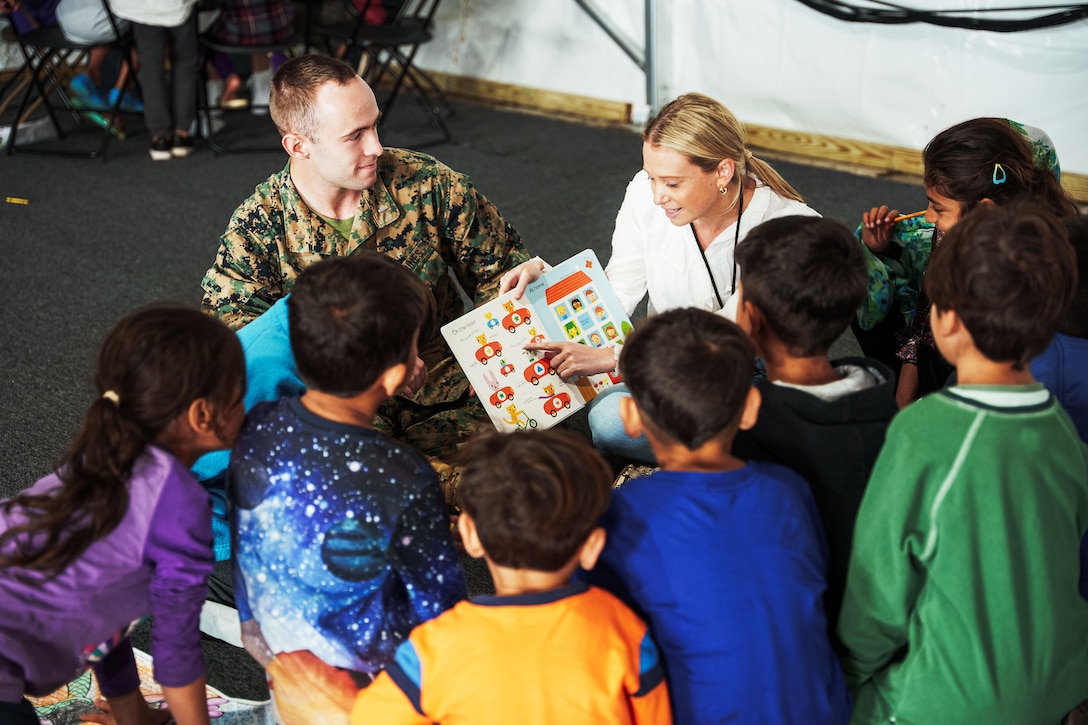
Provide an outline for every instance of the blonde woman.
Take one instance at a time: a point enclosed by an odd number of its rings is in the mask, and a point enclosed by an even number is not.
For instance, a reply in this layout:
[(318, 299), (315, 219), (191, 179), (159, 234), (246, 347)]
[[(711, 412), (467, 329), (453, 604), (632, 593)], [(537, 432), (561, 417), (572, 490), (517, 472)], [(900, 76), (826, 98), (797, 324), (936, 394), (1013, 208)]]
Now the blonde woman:
[[(690, 92), (673, 100), (648, 121), (642, 134), (644, 165), (628, 185), (612, 237), (612, 255), (605, 271), (628, 316), (648, 293), (649, 314), (680, 307), (698, 307), (735, 319), (740, 271), (735, 262), (735, 247), (753, 227), (769, 219), (790, 215), (818, 215), (771, 166), (746, 149), (744, 127), (724, 105), (705, 95)], [(628, 439), (618, 419), (618, 401), (627, 388), (620, 385), (595, 400), (590, 412), (590, 425), (597, 447), (640, 460), (655, 460), (645, 439)], [(614, 347), (595, 348), (574, 343), (544, 342), (529, 346), (553, 355), (550, 364), (566, 380), (613, 370), (619, 357)], [(544, 263), (533, 259), (504, 276), (500, 290), (521, 289), (539, 275)]]

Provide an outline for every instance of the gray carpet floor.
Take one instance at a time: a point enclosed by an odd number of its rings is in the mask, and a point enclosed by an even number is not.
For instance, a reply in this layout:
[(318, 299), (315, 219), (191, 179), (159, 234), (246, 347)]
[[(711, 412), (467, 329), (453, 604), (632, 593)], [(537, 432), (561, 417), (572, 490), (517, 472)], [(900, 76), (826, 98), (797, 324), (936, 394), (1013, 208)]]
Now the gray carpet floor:
[[(154, 163), (147, 156), (148, 136), (140, 132), (141, 118), (128, 118), (129, 139), (111, 143), (107, 162), (18, 154), (0, 157), (0, 197), (27, 199), (27, 204), (0, 203), (0, 276), (6, 284), (0, 309), (0, 497), (8, 497), (48, 472), (76, 428), (91, 396), (95, 345), (107, 330), (133, 307), (162, 299), (198, 305), (201, 278), (214, 259), (219, 236), (236, 206), (264, 179), (286, 163), (270, 120), (243, 112), (230, 114), (222, 143), (264, 146), (266, 153), (212, 155), (206, 147), (190, 158)], [(438, 135), (406, 98), (380, 128), (385, 145), (423, 148), (457, 170), (467, 173), (522, 235), (530, 251), (554, 263), (588, 247), (607, 260), (612, 228), (627, 182), (641, 166), (640, 141), (633, 129), (593, 127), (556, 119), (460, 103), (449, 122), (457, 144), (427, 145)], [(814, 209), (854, 227), (865, 209), (884, 202), (908, 212), (926, 207), (922, 186), (771, 160)], [(259, 700), (267, 695), (261, 670), (240, 651), (211, 639), (205, 643), (210, 682), (231, 695)], [(92, 131), (80, 131), (58, 144), (64, 148), (92, 148), (98, 140)], [(484, 591), (488, 585), (486, 570), (466, 562), (471, 591)], [(836, 347), (836, 353), (853, 353), (857, 346), (847, 334)], [(137, 637), (137, 646), (147, 647), (146, 630)], [(569, 425), (584, 428), (584, 420), (575, 417)]]

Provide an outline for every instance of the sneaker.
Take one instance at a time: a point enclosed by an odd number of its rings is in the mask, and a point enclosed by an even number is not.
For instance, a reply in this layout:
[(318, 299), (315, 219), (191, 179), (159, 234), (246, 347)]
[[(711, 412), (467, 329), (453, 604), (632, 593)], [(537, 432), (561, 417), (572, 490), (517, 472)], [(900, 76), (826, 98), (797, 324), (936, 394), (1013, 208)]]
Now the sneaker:
[(272, 76), (272, 72), (270, 69), (264, 71), (256, 72), (251, 75), (247, 81), (250, 91), (250, 99), (251, 113), (255, 115), (267, 115), (269, 112), (267, 107), (269, 102)]
[(84, 72), (73, 77), (68, 84), (71, 92), (71, 99), (77, 107), (100, 110), (107, 110), (111, 107), (103, 97), (94, 83)]
[(119, 94), (121, 98), (120, 110), (129, 113), (142, 113), (144, 109), (142, 101), (137, 97), (126, 91), (122, 93), (118, 88), (112, 88), (109, 93), (109, 107), (113, 108), (117, 101)]
[(171, 141), (168, 137), (157, 136), (152, 139), (151, 145), (149, 153), (153, 161), (158, 161), (169, 160), (172, 158)]
[(195, 144), (192, 136), (175, 134), (170, 152), (173, 157), (186, 157), (195, 152)]

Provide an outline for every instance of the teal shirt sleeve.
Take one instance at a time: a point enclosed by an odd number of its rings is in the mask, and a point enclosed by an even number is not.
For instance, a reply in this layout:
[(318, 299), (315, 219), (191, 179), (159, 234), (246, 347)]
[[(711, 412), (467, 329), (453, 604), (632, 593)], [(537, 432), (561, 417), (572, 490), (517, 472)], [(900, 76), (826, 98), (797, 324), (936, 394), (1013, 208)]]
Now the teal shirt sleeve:
[[(243, 406), (248, 413), (258, 403), (298, 395), (305, 391), (305, 386), (299, 377), (290, 344), (287, 302), (287, 296), (277, 301), (270, 309), (237, 333), (245, 356), (247, 380)], [(192, 468), (195, 477), (201, 481), (207, 481), (224, 473), (230, 462), (230, 450), (222, 450), (203, 455)]]

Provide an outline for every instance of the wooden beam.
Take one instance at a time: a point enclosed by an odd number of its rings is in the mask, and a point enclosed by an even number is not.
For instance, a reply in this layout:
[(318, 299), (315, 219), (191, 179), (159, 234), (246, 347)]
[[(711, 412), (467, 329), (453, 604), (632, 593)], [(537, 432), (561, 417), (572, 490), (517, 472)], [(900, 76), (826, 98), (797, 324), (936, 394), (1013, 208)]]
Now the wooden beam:
[[(906, 181), (921, 182), (923, 168), (920, 150), (809, 133), (791, 131), (750, 124), (746, 124), (749, 142), (754, 149), (767, 152), (781, 158), (875, 176), (900, 176)], [(584, 122), (608, 125), (631, 124), (631, 104), (438, 72), (430, 72), (444, 92), (466, 100), (552, 115), (560, 115)], [(1088, 204), (1088, 175), (1063, 172), (1062, 185), (1079, 203)]]
[(1063, 172), (1061, 180), (1062, 185), (1065, 189), (1076, 201), (1082, 205), (1082, 211), (1086, 211), (1083, 205), (1088, 204), (1088, 175)]
[(754, 148), (805, 159), (811, 159), (832, 164), (838, 167), (860, 167), (881, 173), (898, 173), (921, 178), (923, 167), (920, 150), (846, 139), (817, 134), (789, 131), (750, 124), (746, 124), (749, 145)]
[(482, 103), (515, 108), (528, 111), (562, 115), (599, 124), (629, 124), (631, 120), (631, 104), (594, 98), (561, 92), (527, 87), (464, 76), (428, 71), (444, 91), (453, 96)]

